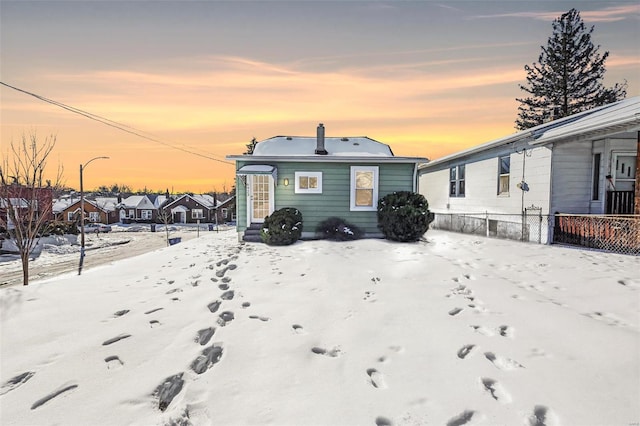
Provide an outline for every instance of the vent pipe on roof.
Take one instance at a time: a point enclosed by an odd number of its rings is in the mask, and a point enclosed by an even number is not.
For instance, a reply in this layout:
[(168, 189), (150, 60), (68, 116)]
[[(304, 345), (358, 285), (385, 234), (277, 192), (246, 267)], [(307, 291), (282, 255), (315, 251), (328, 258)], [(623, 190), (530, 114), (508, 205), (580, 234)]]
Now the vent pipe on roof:
[(327, 155), (328, 153), (325, 148), (325, 131), (324, 127), (322, 123), (320, 123), (317, 128), (317, 146), (315, 152), (315, 154), (322, 155)]

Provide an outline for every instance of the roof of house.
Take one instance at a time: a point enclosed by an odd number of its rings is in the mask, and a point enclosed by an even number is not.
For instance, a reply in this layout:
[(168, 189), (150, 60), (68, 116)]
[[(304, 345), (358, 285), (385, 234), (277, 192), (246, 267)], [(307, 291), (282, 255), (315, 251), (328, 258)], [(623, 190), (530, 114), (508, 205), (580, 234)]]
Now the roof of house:
[(118, 207), (131, 208), (136, 208), (146, 199), (150, 204), (151, 202), (149, 199), (146, 195), (132, 195), (122, 200), (118, 205)]
[(52, 209), (53, 213), (58, 213), (62, 212), (75, 203), (80, 201), (80, 198), (76, 198), (70, 197), (72, 198), (66, 198), (54, 199)]
[(117, 197), (95, 197), (94, 201), (95, 205), (105, 211), (114, 211), (118, 202), (118, 201)]
[(549, 143), (562, 141), (579, 137), (585, 138), (604, 137), (618, 133), (634, 131), (640, 131), (640, 97), (633, 97), (556, 120), (542, 124), (526, 130), (445, 156), (420, 166), (421, 169), (430, 168), (446, 162), (467, 157), (473, 154), (516, 142), (525, 142), (531, 145), (543, 145)]
[[(208, 194), (183, 194), (183, 195), (172, 201), (166, 204), (163, 208), (176, 204), (180, 204), (180, 201), (188, 197), (192, 199), (198, 203), (202, 206), (208, 209), (212, 209), (218, 207), (214, 203), (214, 197)], [(218, 206), (222, 203), (216, 199)]]
[[(329, 155), (334, 156), (360, 156), (393, 157), (393, 152), (389, 146), (364, 136), (360, 137), (326, 137), (324, 146)], [(302, 156), (315, 155), (317, 143), (316, 137), (284, 136), (277, 136), (265, 140), (257, 144), (254, 149), (253, 156)]]
[(371, 161), (373, 157), (377, 162), (410, 162), (415, 163), (428, 161), (428, 159), (420, 157), (395, 157), (389, 145), (377, 141), (365, 136), (349, 137), (324, 137), (324, 147), (327, 152), (327, 155), (316, 154), (317, 142), (317, 137), (299, 136), (276, 136), (257, 143), (252, 155), (229, 155), (227, 159), (252, 162), (265, 161), (322, 161), (326, 162), (361, 161)]

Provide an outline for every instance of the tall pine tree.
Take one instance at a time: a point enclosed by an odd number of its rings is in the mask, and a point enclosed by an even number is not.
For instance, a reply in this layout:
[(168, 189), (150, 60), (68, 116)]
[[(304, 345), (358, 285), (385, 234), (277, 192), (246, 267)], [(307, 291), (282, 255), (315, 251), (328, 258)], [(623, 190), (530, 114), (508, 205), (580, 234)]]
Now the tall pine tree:
[(571, 9), (553, 21), (553, 32), (546, 47), (541, 46), (542, 51), (537, 63), (525, 66), (527, 84), (518, 86), (531, 96), (515, 99), (520, 103), (516, 127), (522, 130), (541, 124), (552, 115), (556, 118), (564, 117), (599, 106), (614, 102), (625, 98), (627, 83), (617, 84), (610, 88), (604, 88), (602, 81), (606, 70), (604, 64), (610, 52), (598, 53), (600, 46), (594, 46), (591, 40), (593, 25), (588, 31), (577, 9)]

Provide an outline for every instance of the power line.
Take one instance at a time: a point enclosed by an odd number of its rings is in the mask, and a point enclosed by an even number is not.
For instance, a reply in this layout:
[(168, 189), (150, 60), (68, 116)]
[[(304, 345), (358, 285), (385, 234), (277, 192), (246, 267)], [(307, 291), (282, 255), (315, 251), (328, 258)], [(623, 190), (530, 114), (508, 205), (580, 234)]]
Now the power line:
[(189, 154), (230, 165), (234, 165), (234, 163), (216, 158), (211, 155), (204, 154), (197, 152), (192, 149), (175, 145), (161, 140), (156, 137), (148, 136), (141, 133), (147, 133), (135, 128), (109, 119), (65, 104), (45, 97), (8, 84), (0, 80), (0, 84), (9, 88), (36, 98), (40, 100), (85, 117), (98, 122), (139, 137)]

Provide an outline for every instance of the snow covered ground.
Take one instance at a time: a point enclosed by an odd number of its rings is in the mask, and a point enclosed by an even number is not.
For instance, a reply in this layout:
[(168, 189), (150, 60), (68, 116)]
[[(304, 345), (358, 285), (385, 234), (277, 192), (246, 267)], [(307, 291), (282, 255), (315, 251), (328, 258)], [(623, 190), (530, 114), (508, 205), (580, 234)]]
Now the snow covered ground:
[[(150, 232), (150, 225), (146, 224), (120, 225), (112, 225), (113, 232), (100, 234), (86, 233), (85, 238), (86, 254), (84, 264), (85, 270), (95, 266), (134, 256), (161, 248), (167, 245), (167, 240), (164, 225), (157, 225), (157, 232)], [(33, 259), (30, 263), (30, 281), (51, 277), (66, 272), (77, 271), (80, 253), (80, 236), (73, 235), (43, 237), (38, 243), (32, 254)], [(22, 284), (22, 266), (18, 255), (5, 254), (0, 256), (0, 286)], [(201, 224), (199, 228), (195, 225), (169, 225), (169, 238), (179, 237), (183, 242), (196, 237), (201, 233), (207, 232), (207, 224)], [(4, 240), (2, 246), (4, 250), (17, 251), (13, 242)], [(228, 225), (221, 225), (218, 229), (229, 229)]]
[(0, 417), (1, 425), (139, 425), (186, 424), (201, 425), (628, 425), (640, 423), (640, 258), (560, 247), (526, 244), (430, 230), (424, 243), (402, 244), (375, 239), (350, 242), (306, 241), (285, 247), (237, 243), (236, 232), (206, 233), (180, 244), (87, 270), (82, 276), (68, 274), (23, 287), (0, 288), (1, 328)]

